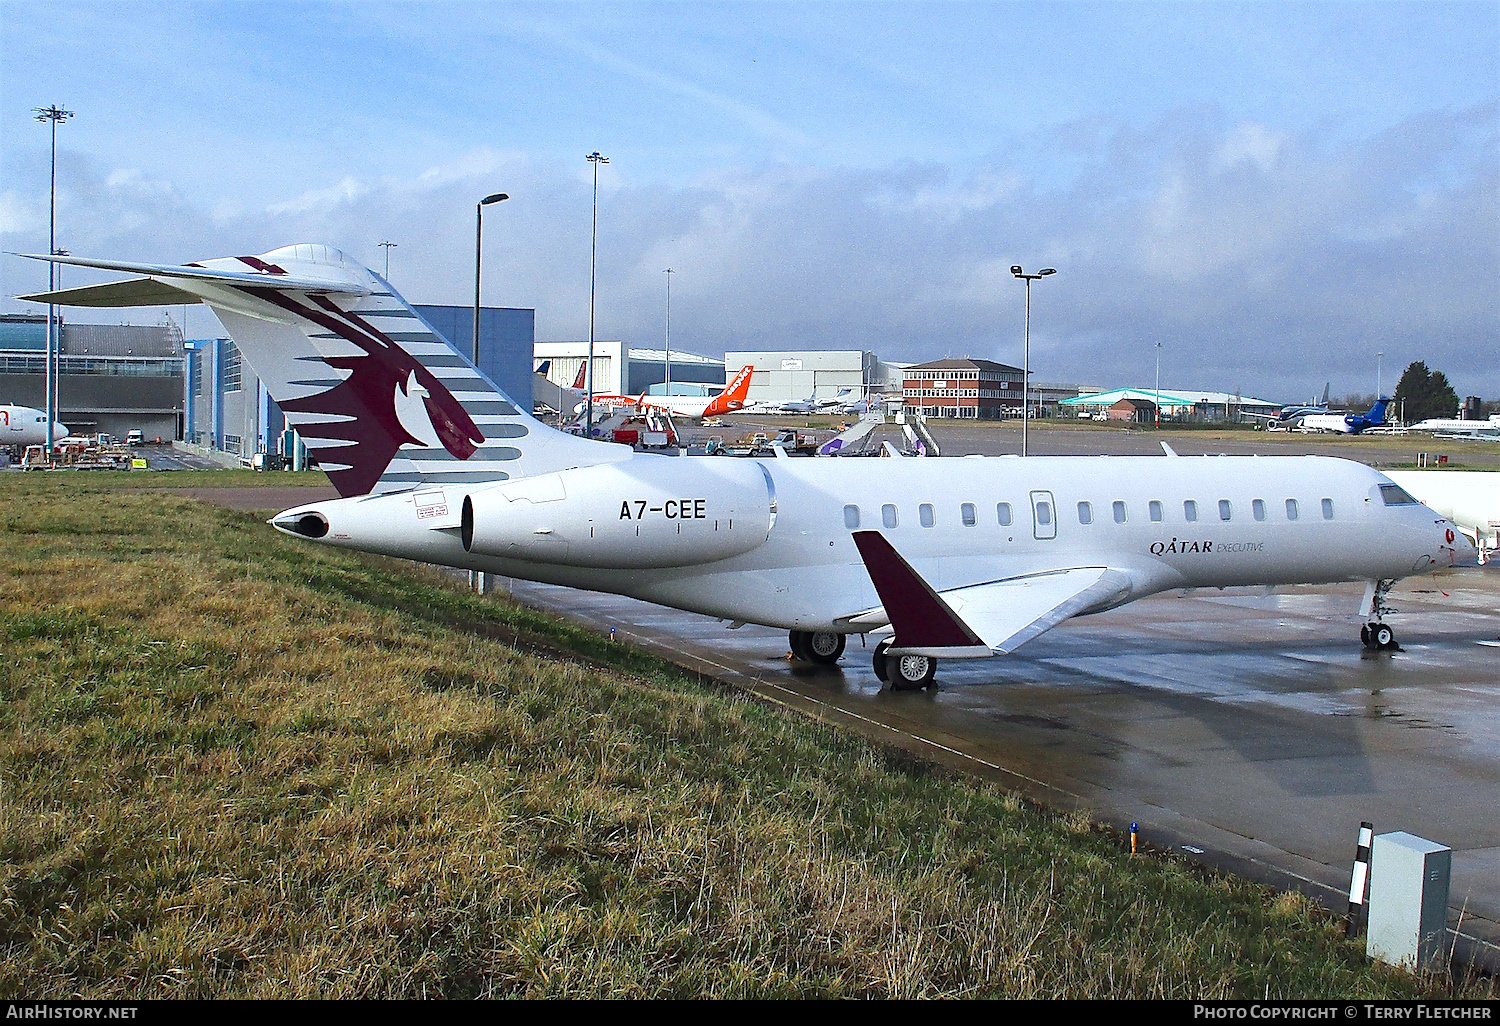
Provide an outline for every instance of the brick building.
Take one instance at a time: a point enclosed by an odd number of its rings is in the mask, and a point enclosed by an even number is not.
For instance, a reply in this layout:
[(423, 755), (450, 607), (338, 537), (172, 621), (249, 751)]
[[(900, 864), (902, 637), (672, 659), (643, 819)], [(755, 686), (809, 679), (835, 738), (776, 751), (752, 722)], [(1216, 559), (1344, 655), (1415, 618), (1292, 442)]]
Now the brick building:
[(999, 419), (1014, 410), (1018, 415), (1022, 402), (1022, 369), (990, 361), (963, 358), (939, 360), (907, 367), (903, 372), (903, 396), (905, 409), (928, 416), (974, 419)]

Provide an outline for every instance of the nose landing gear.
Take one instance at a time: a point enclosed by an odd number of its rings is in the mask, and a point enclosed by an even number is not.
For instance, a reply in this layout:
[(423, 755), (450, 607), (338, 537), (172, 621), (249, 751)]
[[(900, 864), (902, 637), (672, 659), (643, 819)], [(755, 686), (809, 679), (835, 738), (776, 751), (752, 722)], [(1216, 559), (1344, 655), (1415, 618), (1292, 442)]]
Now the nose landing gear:
[(1396, 611), (1385, 603), (1385, 598), (1395, 581), (1386, 579), (1371, 583), (1367, 590), (1367, 602), (1365, 613), (1371, 619), (1361, 627), (1360, 638), (1365, 647), (1373, 651), (1387, 651), (1399, 649), (1393, 629), (1382, 621), (1384, 614)]

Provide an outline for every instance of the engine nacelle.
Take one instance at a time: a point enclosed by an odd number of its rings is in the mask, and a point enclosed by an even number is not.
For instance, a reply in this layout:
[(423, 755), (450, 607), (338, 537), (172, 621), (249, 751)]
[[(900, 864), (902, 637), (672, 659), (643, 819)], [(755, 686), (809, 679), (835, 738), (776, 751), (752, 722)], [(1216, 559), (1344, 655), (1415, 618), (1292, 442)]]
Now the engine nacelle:
[(620, 569), (668, 568), (703, 564), (742, 555), (765, 543), (775, 520), (775, 492), (771, 477), (758, 461), (717, 457), (646, 457), (508, 482), (467, 495), (462, 506), (461, 537), (466, 552), (557, 565)]

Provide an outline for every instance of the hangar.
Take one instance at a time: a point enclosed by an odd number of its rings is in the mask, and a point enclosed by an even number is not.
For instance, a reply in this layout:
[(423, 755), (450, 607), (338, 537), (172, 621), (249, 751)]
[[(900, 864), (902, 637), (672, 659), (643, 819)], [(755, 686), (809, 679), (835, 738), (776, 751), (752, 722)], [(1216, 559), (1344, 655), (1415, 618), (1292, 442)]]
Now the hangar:
[[(91, 435), (103, 432), (123, 438), (132, 430), (140, 430), (145, 438), (180, 438), (184, 411), (183, 378), (184, 351), (182, 333), (171, 320), (159, 325), (113, 325), (66, 322), (59, 316), (58, 386), (59, 418), (74, 434)], [(47, 314), (0, 314), (0, 401), (44, 409), (46, 384)]]

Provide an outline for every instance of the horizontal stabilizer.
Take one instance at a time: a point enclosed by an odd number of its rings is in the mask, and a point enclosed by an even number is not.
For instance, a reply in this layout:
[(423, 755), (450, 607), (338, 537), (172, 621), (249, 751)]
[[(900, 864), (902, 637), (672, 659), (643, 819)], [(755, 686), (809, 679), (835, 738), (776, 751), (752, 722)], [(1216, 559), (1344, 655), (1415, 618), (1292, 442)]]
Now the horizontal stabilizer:
[(243, 264), (248, 269), (243, 271), (219, 267), (124, 262), (65, 256), (49, 256), (32, 254), (16, 254), (24, 258), (76, 266), (161, 277), (208, 281), (242, 285), (273, 285), (277, 288), (363, 296), (370, 293), (370, 289), (352, 282), (344, 275), (326, 278), (303, 277), (289, 274), (273, 263), (269, 264), (259, 258), (228, 258)]
[(200, 297), (151, 278), (136, 278), (125, 281), (21, 296), (16, 298), (23, 300), (62, 306), (113, 308), (153, 306), (177, 306), (201, 303)]

